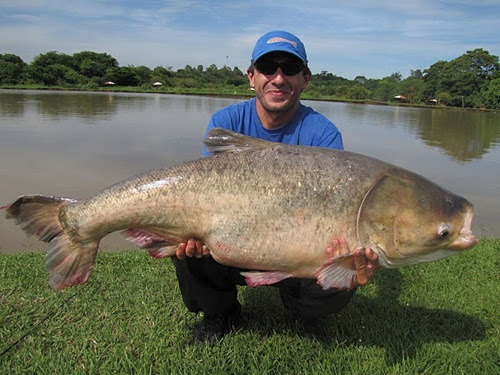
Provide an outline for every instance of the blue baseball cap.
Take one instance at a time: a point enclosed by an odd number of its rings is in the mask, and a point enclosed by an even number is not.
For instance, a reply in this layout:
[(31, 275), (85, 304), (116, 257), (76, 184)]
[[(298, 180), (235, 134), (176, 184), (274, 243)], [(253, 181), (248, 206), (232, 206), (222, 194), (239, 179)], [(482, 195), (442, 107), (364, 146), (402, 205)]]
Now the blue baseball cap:
[(307, 54), (304, 45), (297, 36), (285, 31), (272, 31), (265, 34), (258, 39), (252, 54), (252, 63), (254, 62), (267, 53), (280, 51), (289, 53), (297, 57), (307, 65)]

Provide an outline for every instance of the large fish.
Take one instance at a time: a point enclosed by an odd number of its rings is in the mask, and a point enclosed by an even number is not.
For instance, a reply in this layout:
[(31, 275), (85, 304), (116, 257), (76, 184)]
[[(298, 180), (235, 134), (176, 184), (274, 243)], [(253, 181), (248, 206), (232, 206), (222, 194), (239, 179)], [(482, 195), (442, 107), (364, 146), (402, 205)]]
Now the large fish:
[(350, 152), (322, 148), (295, 146), (268, 142), (221, 129), (213, 129), (205, 142), (209, 150), (217, 154), (172, 167), (149, 172), (118, 183), (87, 199), (81, 200), (34, 195), (23, 196), (5, 208), (7, 218), (13, 218), (27, 233), (49, 243), (46, 263), (50, 273), (49, 283), (55, 290), (86, 282), (93, 268), (100, 239), (110, 233), (123, 230), (127, 237), (156, 257), (173, 256), (179, 242), (191, 237), (201, 239), (208, 247), (214, 259), (223, 264), (256, 271), (244, 273), (249, 285), (268, 285), (288, 277), (315, 278), (324, 289), (349, 287), (355, 271), (352, 253), (333, 258), (326, 250), (331, 238), (343, 236), (352, 247), (370, 247), (378, 254), (381, 267), (394, 267), (437, 260), (474, 246), (478, 240), (470, 231), (474, 208), (468, 201), (411, 172), (373, 158)]

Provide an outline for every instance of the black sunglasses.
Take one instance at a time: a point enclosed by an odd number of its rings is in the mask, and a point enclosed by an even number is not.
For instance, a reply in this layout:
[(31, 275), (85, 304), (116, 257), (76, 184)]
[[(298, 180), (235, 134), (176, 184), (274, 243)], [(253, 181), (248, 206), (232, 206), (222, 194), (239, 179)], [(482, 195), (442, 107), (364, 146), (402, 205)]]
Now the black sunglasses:
[(255, 68), (261, 73), (265, 75), (271, 75), (275, 73), (279, 66), (284, 75), (291, 76), (297, 75), (299, 73), (303, 70), (305, 66), (302, 62), (298, 61), (285, 61), (280, 63), (269, 60), (261, 59), (254, 62)]

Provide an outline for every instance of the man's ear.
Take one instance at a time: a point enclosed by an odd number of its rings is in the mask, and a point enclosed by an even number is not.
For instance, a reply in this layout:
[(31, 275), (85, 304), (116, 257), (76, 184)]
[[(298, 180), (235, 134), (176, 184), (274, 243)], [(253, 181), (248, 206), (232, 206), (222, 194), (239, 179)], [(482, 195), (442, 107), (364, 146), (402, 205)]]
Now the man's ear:
[(249, 81), (250, 87), (254, 87), (254, 85), (253, 81), (255, 72), (253, 67), (249, 67), (247, 70), (247, 76)]
[(304, 77), (305, 82), (304, 83), (304, 87), (303, 85), (302, 91), (304, 91), (307, 87), (312, 78), (312, 75), (310, 74), (302, 73)]

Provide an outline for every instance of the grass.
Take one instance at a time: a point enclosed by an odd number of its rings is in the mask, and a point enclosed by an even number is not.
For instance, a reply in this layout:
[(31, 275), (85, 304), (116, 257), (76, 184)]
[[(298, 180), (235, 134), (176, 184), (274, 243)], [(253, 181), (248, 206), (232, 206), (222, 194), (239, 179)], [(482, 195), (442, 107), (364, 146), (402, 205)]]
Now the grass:
[(169, 260), (155, 260), (140, 252), (116, 252), (99, 254), (95, 271), (87, 284), (57, 292), (52, 291), (48, 286), (43, 254), (0, 254), (0, 352), (0, 374), (315, 374), (498, 374), (500, 367), (499, 303), (500, 299), (499, 268), (500, 239), (482, 240), (475, 249), (453, 258), (434, 263), (392, 270), (379, 270), (371, 284), (359, 290), (350, 304), (340, 313), (326, 319), (326, 338), (321, 339), (304, 336), (298, 324), (282, 306), (276, 289), (271, 287), (241, 288), (239, 292), (245, 318), (239, 329), (214, 346), (191, 344), (191, 327), (201, 318), (185, 310), (178, 288), (173, 267)]

